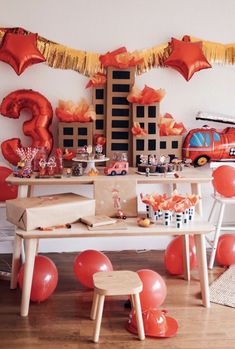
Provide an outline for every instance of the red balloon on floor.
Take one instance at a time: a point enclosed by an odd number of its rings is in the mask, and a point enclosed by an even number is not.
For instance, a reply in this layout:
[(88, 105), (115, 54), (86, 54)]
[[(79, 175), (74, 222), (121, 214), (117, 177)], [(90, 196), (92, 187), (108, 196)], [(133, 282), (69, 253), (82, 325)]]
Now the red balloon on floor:
[(97, 272), (106, 271), (112, 271), (113, 267), (111, 262), (107, 256), (100, 252), (95, 250), (85, 250), (75, 257), (74, 264), (74, 272), (77, 278), (83, 286), (90, 288), (94, 288), (93, 281), (93, 274)]
[(220, 194), (226, 197), (231, 197), (235, 196), (235, 170), (232, 166), (224, 165), (223, 166), (219, 166), (216, 170), (213, 171), (213, 185), (216, 191)]
[[(164, 258), (164, 262), (167, 272), (173, 275), (179, 275), (183, 274), (183, 263), (182, 242), (182, 237), (178, 236), (170, 242), (165, 251)], [(191, 270), (195, 267), (196, 263), (196, 249), (195, 247), (194, 238), (190, 236), (189, 242), (190, 262), (190, 268)]]
[(12, 170), (4, 166), (0, 166), (0, 202), (4, 202), (7, 200), (11, 199), (15, 199), (17, 196), (18, 190), (18, 186), (12, 185), (9, 184), (5, 182), (5, 180), (12, 172)]
[(146, 310), (150, 308), (158, 308), (164, 302), (167, 292), (167, 288), (165, 282), (161, 276), (156, 272), (152, 270), (146, 269), (142, 269), (138, 271), (137, 272), (143, 284), (143, 290), (140, 294), (140, 299), (142, 311)]
[(216, 261), (219, 265), (224, 266), (229, 266), (233, 264), (235, 264), (235, 235), (229, 234), (225, 234), (221, 236), (220, 236), (217, 247), (216, 254)]
[[(36, 302), (40, 302), (44, 301), (49, 298), (54, 291), (57, 285), (58, 281), (58, 272), (56, 267), (52, 260), (47, 257), (43, 256), (36, 256), (35, 261), (33, 276), (31, 293), (30, 297), (31, 301)], [(24, 269), (24, 264), (20, 269), (19, 278), (18, 280), (21, 290), (23, 285)]]

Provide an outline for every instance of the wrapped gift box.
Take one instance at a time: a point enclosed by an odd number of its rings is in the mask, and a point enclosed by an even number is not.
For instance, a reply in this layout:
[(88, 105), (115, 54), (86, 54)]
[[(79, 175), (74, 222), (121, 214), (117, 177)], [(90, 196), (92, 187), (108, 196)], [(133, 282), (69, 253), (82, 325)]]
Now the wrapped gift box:
[(6, 206), (7, 220), (22, 229), (27, 231), (35, 229), (39, 227), (47, 227), (66, 224), (69, 223), (73, 223), (77, 221), (82, 217), (95, 215), (95, 200), (71, 193), (64, 194), (57, 194), (55, 195), (15, 199), (6, 201)]

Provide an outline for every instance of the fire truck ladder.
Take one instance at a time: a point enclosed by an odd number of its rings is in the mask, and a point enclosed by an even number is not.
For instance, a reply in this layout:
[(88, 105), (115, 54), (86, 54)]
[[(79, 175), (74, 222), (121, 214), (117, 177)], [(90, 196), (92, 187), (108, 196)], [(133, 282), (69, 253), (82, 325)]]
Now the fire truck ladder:
[(220, 123), (229, 124), (235, 125), (235, 117), (230, 116), (228, 115), (216, 113), (206, 112), (199, 111), (196, 116), (196, 120), (203, 120)]

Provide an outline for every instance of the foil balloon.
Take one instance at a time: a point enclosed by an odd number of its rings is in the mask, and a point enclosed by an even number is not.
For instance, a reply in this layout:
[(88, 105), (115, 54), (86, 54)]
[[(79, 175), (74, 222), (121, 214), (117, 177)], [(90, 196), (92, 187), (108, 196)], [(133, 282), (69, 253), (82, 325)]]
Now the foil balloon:
[(5, 181), (8, 176), (12, 173), (12, 171), (11, 169), (4, 166), (0, 166), (0, 202), (4, 202), (7, 200), (16, 198), (18, 193), (18, 186), (9, 184)]
[(177, 70), (188, 82), (194, 74), (194, 73), (199, 71), (203, 69), (211, 68), (211, 66), (204, 55), (202, 49), (202, 42), (190, 42), (188, 36), (184, 36), (182, 41), (172, 38), (170, 45), (171, 53), (169, 57), (163, 62), (166, 67), (170, 67)]
[(12, 66), (12, 67), (18, 75), (23, 74), (24, 70), (34, 64), (44, 62), (45, 59), (37, 48), (37, 34), (32, 34), (32, 33), (25, 35), (26, 34), (7, 32), (3, 39), (2, 45), (0, 49), (0, 60)]
[[(49, 155), (53, 146), (53, 137), (49, 129), (53, 116), (53, 112), (51, 104), (44, 96), (37, 92), (32, 90), (17, 90), (6, 96), (3, 100), (0, 108), (0, 112), (3, 116), (15, 119), (19, 118), (22, 109), (27, 109), (31, 111), (32, 117), (30, 120), (23, 123), (23, 134), (32, 138), (32, 142), (31, 147), (45, 147)], [(19, 160), (16, 149), (23, 146), (19, 138), (13, 138), (2, 142), (1, 147), (4, 158), (14, 165), (16, 165)]]

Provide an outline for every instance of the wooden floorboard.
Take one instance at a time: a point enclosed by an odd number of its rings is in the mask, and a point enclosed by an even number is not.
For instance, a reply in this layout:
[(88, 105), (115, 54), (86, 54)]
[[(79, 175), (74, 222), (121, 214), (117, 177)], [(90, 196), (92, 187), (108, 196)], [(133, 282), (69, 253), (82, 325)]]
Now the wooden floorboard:
[[(163, 262), (163, 253), (159, 251), (150, 251), (139, 253), (132, 251), (124, 251), (120, 252), (106, 252), (112, 262), (115, 269), (137, 270), (147, 268), (159, 272), (164, 278), (167, 285), (168, 293), (162, 308), (169, 310), (169, 315), (177, 319), (179, 324), (179, 330), (177, 336), (167, 339), (146, 338), (142, 343), (133, 335), (126, 331), (125, 326), (130, 311), (124, 307), (125, 297), (108, 298), (105, 305), (99, 345), (91, 342), (93, 323), (89, 318), (92, 299), (92, 292), (83, 288), (76, 280), (73, 273), (73, 260), (77, 253), (47, 254), (57, 265), (59, 273), (59, 282), (56, 290), (49, 300), (40, 304), (31, 303), (29, 317), (24, 319), (19, 316), (20, 293), (19, 289), (9, 291), (9, 282), (0, 280), (0, 349), (34, 348), (57, 349), (66, 348), (70, 349), (97, 348), (114, 349), (157, 348), (166, 349), (235, 349), (235, 309), (214, 304), (208, 309), (201, 306), (197, 270), (192, 272), (192, 280), (187, 282), (178, 277), (173, 277), (166, 274)], [(210, 282), (216, 278), (223, 272), (222, 268), (217, 267), (209, 273)], [(10, 262), (10, 255), (1, 255), (1, 259)]]

